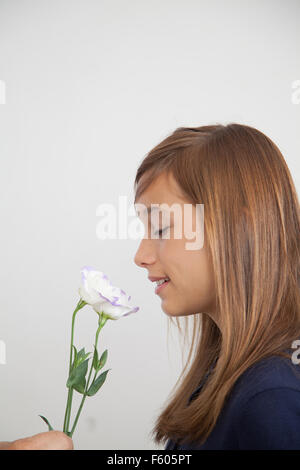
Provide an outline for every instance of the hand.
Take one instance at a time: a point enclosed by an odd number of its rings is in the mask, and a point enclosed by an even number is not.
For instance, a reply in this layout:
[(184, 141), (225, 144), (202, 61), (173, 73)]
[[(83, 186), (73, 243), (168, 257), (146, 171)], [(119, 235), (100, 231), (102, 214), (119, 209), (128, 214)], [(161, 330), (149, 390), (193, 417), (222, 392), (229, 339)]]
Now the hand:
[(16, 440), (10, 443), (6, 448), (6, 450), (74, 450), (72, 439), (63, 432), (54, 430), (50, 431), (41, 433), (25, 438)]

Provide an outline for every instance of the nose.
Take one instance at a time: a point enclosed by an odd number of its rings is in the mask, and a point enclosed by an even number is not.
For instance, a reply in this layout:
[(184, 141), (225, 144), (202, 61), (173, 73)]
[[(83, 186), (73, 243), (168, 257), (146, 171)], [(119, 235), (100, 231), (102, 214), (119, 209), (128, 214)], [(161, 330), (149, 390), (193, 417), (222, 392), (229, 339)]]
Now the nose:
[(151, 243), (151, 239), (143, 239), (141, 242), (137, 251), (134, 258), (134, 262), (137, 266), (142, 267), (146, 267), (149, 265), (153, 264), (156, 260), (156, 254), (153, 248), (153, 244)]

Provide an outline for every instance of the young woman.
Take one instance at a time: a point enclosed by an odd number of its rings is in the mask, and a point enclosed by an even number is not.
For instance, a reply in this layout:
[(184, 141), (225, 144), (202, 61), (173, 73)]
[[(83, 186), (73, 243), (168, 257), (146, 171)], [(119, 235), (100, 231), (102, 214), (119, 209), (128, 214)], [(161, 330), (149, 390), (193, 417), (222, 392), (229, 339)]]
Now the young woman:
[[(289, 169), (278, 147), (265, 135), (253, 127), (232, 123), (228, 125), (214, 125), (190, 128), (181, 126), (151, 150), (139, 166), (135, 180), (135, 202), (140, 208), (163, 204), (169, 208), (170, 223), (164, 225), (160, 223), (153, 224), (150, 209), (143, 214), (148, 236), (143, 238), (134, 259), (138, 266), (146, 269), (150, 280), (168, 279), (157, 292), (162, 302), (162, 308), (172, 323), (174, 318), (180, 330), (180, 320), (184, 320), (186, 336), (189, 329), (189, 319), (193, 320), (193, 336), (187, 361), (170, 399), (157, 419), (152, 434), (157, 444), (164, 443), (167, 449), (300, 449), (300, 247), (299, 243), (300, 223), (299, 202)], [(174, 237), (175, 229), (185, 222), (170, 210), (173, 204), (180, 205), (183, 214), (187, 204), (192, 207), (192, 233), (198, 232), (196, 203), (204, 206), (204, 245), (196, 250), (188, 249), (186, 243), (191, 241), (183, 229), (181, 238)]]

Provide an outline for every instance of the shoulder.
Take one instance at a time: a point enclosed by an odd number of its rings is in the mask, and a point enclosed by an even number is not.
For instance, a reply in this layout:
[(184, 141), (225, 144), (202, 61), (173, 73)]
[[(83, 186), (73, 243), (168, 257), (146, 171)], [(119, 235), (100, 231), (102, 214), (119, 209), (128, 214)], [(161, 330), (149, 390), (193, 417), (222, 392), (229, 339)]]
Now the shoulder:
[(293, 363), (291, 358), (286, 358), (278, 356), (269, 356), (271, 357), (264, 358), (251, 366), (241, 375), (235, 384), (235, 393), (242, 401), (246, 401), (254, 395), (268, 390), (280, 388), (285, 388), (300, 392), (300, 366)]
[(235, 417), (235, 425), (239, 443), (242, 449), (300, 449), (300, 366), (292, 363), (291, 359), (273, 356), (258, 362), (245, 371), (236, 383), (233, 404), (233, 410)]

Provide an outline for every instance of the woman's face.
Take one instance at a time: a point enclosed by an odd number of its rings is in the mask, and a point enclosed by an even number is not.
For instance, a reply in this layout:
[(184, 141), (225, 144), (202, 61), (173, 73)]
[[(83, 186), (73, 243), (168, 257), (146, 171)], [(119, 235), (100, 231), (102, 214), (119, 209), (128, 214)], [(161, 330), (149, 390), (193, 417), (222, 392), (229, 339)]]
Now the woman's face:
[[(178, 220), (178, 216), (174, 217), (170, 208), (170, 224), (163, 223), (162, 216), (153, 225), (150, 214), (142, 217), (147, 233), (146, 238), (142, 239), (133, 261), (139, 266), (147, 269), (149, 277), (168, 277), (171, 281), (164, 286), (158, 294), (161, 298), (163, 311), (169, 316), (181, 316), (204, 312), (214, 317), (215, 301), (215, 294), (212, 265), (209, 252), (204, 241), (203, 247), (195, 250), (187, 249), (186, 244), (195, 241), (185, 237), (186, 231), (183, 225), (184, 219), (184, 204), (189, 204), (192, 208), (191, 213), (190, 230), (196, 231), (196, 207), (182, 197), (182, 193), (171, 173), (163, 173), (155, 179), (135, 203), (151, 207), (151, 204), (164, 204), (171, 208), (172, 204), (179, 204), (182, 208), (182, 215)], [(182, 238), (174, 238), (174, 230), (175, 224), (182, 224)], [(161, 229), (167, 228), (157, 238), (151, 238), (151, 226), (154, 233)], [(153, 293), (157, 283), (153, 282)], [(168, 238), (162, 239), (167, 234)]]

